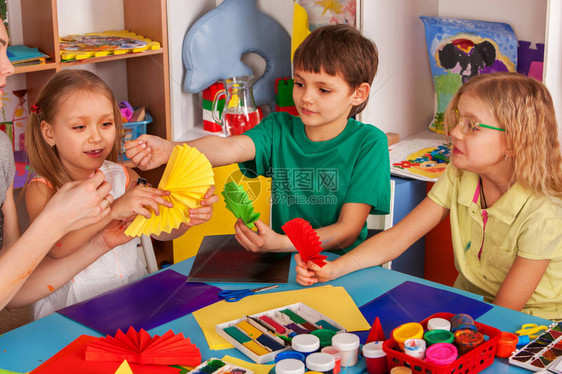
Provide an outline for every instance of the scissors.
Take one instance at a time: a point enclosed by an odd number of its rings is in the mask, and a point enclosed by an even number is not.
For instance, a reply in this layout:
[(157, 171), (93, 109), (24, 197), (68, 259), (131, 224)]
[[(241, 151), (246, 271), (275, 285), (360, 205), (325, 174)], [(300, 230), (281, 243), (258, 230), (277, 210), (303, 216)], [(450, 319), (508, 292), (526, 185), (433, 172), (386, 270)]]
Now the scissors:
[(544, 330), (544, 331), (548, 330), (548, 327), (544, 325), (538, 325), (534, 323), (527, 323), (529, 324), (524, 324), (522, 325), (520, 330), (516, 331), (516, 335), (517, 334), (521, 336), (528, 335), (530, 339), (534, 339), (538, 337), (539, 336), (538, 332)]
[(223, 290), (218, 293), (218, 296), (222, 298), (228, 302), (234, 302), (238, 301), (247, 296), (260, 292), (262, 292), (279, 287), (279, 285), (274, 285), (268, 286), (252, 289), (232, 290)]

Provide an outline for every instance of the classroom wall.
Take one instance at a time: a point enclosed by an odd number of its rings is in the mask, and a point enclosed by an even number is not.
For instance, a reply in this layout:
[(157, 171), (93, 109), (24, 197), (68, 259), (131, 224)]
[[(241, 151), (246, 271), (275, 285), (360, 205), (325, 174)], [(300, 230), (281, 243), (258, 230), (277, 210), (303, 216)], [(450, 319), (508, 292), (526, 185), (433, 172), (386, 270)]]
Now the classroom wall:
[(418, 15), (437, 16), (437, 0), (418, 0), (413, 2), (409, 0), (365, 0), (362, 6), (362, 33), (376, 43), (379, 53), (379, 68), (372, 86), (369, 103), (359, 118), (366, 123), (373, 124), (385, 132), (398, 133), (403, 138), (423, 131), (434, 117), (435, 102), (433, 84), (423, 27)]

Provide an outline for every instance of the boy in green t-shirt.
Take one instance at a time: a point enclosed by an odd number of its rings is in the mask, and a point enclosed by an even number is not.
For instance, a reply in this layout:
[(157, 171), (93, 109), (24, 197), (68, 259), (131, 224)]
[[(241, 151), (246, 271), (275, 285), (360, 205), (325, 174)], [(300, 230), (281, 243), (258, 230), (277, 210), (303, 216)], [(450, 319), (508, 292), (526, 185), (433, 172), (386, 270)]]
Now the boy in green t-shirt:
[[(332, 25), (319, 28), (312, 32), (297, 49), (294, 56), (294, 81), (293, 98), (300, 117), (295, 117), (283, 112), (271, 113), (257, 126), (241, 135), (224, 138), (208, 136), (186, 143), (202, 151), (215, 167), (237, 162), (247, 176), (264, 175), (272, 178), (272, 229), (260, 221), (256, 222), (257, 232), (250, 230), (240, 219), (235, 226), (237, 240), (248, 250), (257, 252), (278, 251), (296, 251), (287, 236), (282, 234), (281, 226), (297, 216), (309, 221), (318, 234), (325, 250), (350, 250), (362, 242), (367, 236), (366, 219), (369, 213), (388, 214), (390, 204), (390, 176), (388, 147), (386, 135), (374, 126), (361, 123), (351, 118), (363, 110), (369, 98), (370, 86), (376, 73), (378, 62), (377, 49), (373, 42), (365, 38), (355, 28), (345, 25)], [(172, 142), (150, 135), (142, 135), (136, 139), (125, 144), (126, 155), (142, 169), (151, 169), (167, 162), (173, 147)]]

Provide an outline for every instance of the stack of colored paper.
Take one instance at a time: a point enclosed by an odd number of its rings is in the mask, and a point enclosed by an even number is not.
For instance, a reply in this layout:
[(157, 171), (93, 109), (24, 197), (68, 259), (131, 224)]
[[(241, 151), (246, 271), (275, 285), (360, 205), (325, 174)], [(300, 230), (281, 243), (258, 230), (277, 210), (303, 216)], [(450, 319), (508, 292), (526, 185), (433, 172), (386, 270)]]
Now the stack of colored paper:
[(289, 238), (299, 253), (303, 262), (311, 261), (322, 268), (325, 264), (324, 260), (328, 257), (319, 253), (323, 250), (319, 237), (308, 221), (301, 218), (295, 218), (285, 223), (282, 228), (285, 233)]
[(201, 363), (201, 355), (198, 348), (190, 342), (189, 338), (184, 338), (182, 333), (175, 335), (171, 329), (161, 337), (157, 335), (151, 337), (146, 331), (142, 329), (138, 332), (131, 326), (125, 335), (120, 329), (114, 337), (109, 336), (100, 338), (88, 344), (86, 348), (85, 359), (88, 361), (121, 361), (126, 360), (130, 363), (165, 365), (179, 365), (196, 366)]
[(236, 218), (241, 218), (246, 225), (250, 228), (254, 228), (254, 222), (259, 219), (260, 213), (255, 212), (251, 201), (246, 191), (239, 185), (232, 181), (225, 185), (222, 194), (225, 200), (226, 208), (233, 213)]
[(170, 195), (162, 197), (173, 204), (172, 209), (159, 205), (160, 213), (157, 217), (154, 213), (149, 219), (139, 215), (125, 231), (126, 235), (135, 237), (142, 235), (160, 234), (162, 232), (170, 233), (172, 229), (178, 228), (183, 223), (189, 223), (189, 209), (200, 207), (200, 203), (210, 186), (214, 184), (214, 175), (211, 164), (203, 154), (196, 149), (183, 144), (174, 148), (159, 185), (159, 189), (170, 191)]

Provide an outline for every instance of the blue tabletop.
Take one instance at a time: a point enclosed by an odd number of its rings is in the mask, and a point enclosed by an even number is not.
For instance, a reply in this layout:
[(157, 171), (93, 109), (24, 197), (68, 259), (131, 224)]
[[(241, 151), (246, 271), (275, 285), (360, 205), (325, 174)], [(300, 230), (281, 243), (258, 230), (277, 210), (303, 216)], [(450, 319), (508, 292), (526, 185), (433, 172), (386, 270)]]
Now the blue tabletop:
[[(33, 370), (81, 335), (102, 336), (97, 332), (56, 313), (11, 331), (0, 336), (0, 369), (22, 372)], [(334, 286), (343, 286), (352, 297), (357, 305), (361, 306), (406, 281), (413, 281), (459, 293), (472, 298), (481, 300), (480, 296), (465, 292), (398, 272), (377, 267), (373, 267), (349, 274), (329, 283)], [(200, 328), (193, 316), (189, 314), (148, 331), (152, 335), (162, 335), (170, 329), (177, 333), (183, 332), (200, 350), (203, 359), (228, 355), (251, 361), (236, 349), (231, 349), (211, 352)], [(495, 327), (503, 331), (516, 331), (524, 323), (550, 324), (549, 321), (497, 306), (493, 308), (478, 318), (479, 322)], [(507, 359), (496, 359), (493, 364), (482, 372), (487, 373), (525, 373), (529, 371), (507, 364)], [(289, 275), (289, 282), (280, 286), (276, 291), (287, 291), (301, 288), (295, 280), (294, 258)], [(193, 263), (193, 257), (171, 266), (170, 268), (187, 276)], [(365, 362), (361, 360), (358, 364), (346, 371), (350, 374), (365, 372)], [(231, 283), (214, 284), (222, 289), (240, 289), (242, 285)], [(260, 284), (252, 284), (250, 288), (260, 287)], [(328, 254), (328, 259), (332, 258), (333, 254)]]

